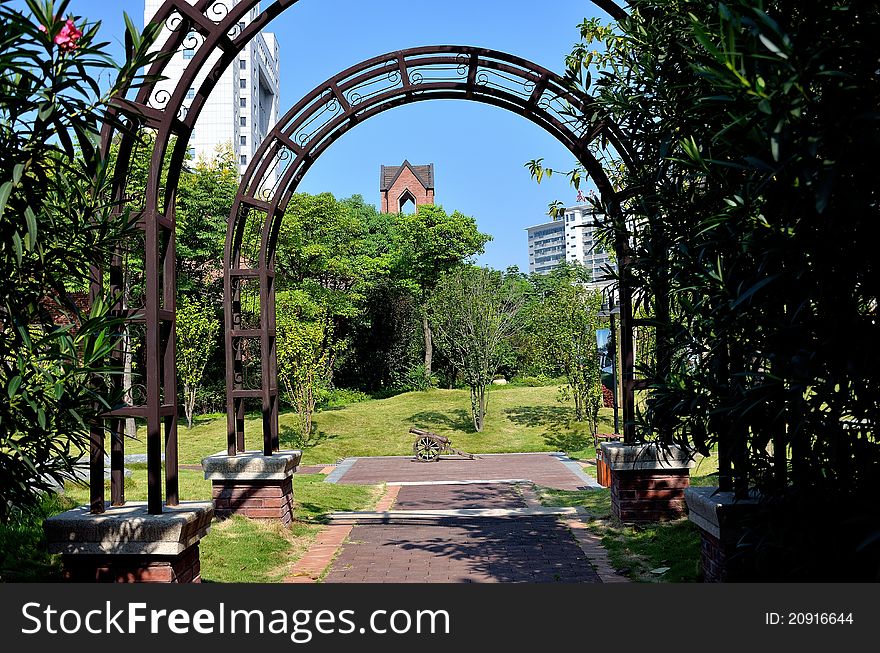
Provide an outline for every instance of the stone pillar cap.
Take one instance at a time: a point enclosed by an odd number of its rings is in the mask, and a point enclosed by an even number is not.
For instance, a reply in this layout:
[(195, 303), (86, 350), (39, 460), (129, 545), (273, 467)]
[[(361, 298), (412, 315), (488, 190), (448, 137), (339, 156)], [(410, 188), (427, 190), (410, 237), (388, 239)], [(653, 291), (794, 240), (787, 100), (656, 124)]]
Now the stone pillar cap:
[(176, 506), (164, 506), (161, 514), (149, 514), (146, 502), (129, 502), (122, 506), (108, 506), (104, 513), (91, 514), (87, 506), (81, 506), (49, 518), (43, 523), (50, 553), (70, 555), (76, 554), (91, 555), (177, 555), (202, 539), (208, 532), (214, 512), (212, 502), (183, 502)]
[(240, 480), (244, 481), (265, 480), (283, 480), (292, 476), (301, 460), (302, 454), (301, 450), (287, 450), (276, 452), (269, 456), (257, 451), (243, 452), (231, 457), (225, 452), (220, 452), (202, 460), (205, 479), (215, 481), (225, 481)]
[(721, 539), (721, 530), (725, 524), (725, 520), (733, 515), (754, 509), (760, 502), (760, 496), (753, 491), (747, 499), (736, 499), (734, 492), (720, 492), (717, 487), (709, 486), (687, 488), (685, 492), (685, 498), (689, 512), (689, 519), (702, 529), (708, 532), (717, 538)]
[(600, 445), (604, 461), (613, 471), (666, 470), (679, 470), (692, 468), (695, 463), (692, 453), (676, 445), (670, 445), (666, 448), (654, 443), (629, 444), (621, 442), (605, 442)]

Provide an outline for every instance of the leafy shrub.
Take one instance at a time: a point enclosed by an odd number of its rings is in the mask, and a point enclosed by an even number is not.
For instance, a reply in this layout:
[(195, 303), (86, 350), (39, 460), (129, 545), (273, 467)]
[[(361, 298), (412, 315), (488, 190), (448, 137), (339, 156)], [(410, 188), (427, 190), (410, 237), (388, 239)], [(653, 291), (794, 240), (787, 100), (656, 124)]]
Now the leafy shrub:
[(430, 378), (426, 377), (425, 368), (424, 364), (418, 364), (407, 368), (403, 374), (397, 381), (394, 387), (402, 392), (419, 391), (426, 391), (437, 387), (437, 378), (432, 374)]
[(558, 384), (558, 380), (543, 374), (540, 374), (535, 376), (524, 376), (515, 378), (509, 383), (512, 385), (516, 385), (526, 387), (544, 387)]
[(317, 395), (316, 407), (320, 410), (330, 410), (340, 408), (349, 405), (363, 402), (371, 400), (371, 396), (361, 391), (357, 390), (342, 388), (333, 388), (319, 391)]
[[(108, 200), (113, 185), (108, 162), (99, 147), (101, 124), (114, 122), (104, 111), (110, 96), (138, 79), (138, 70), (146, 67), (154, 56), (146, 54), (151, 37), (142, 38), (128, 21), (128, 38), (134, 49), (122, 70), (109, 57), (97, 37), (98, 25), (63, 13), (69, 3), (31, 2), (29, 17), (6, 2), (0, 3), (0, 70), (0, 150), (4, 154), (0, 169), (0, 400), (0, 523), (16, 518), (15, 510), (38, 505), (45, 491), (73, 475), (76, 462), (89, 447), (90, 422), (122, 400), (103, 376), (98, 384), (94, 373), (102, 369), (116, 342), (119, 321), (110, 314), (115, 297), (98, 297), (85, 311), (72, 297), (88, 289), (92, 266), (101, 267), (135, 228), (132, 220)], [(110, 68), (118, 73), (102, 96), (96, 79)]]
[(0, 582), (26, 582), (43, 581), (60, 579), (61, 566), (58, 557), (48, 554), (42, 522), (48, 517), (74, 507), (76, 503), (65, 496), (52, 493), (41, 494), (39, 501), (35, 506), (11, 511), (8, 521), (0, 525)]
[(226, 392), (225, 379), (219, 380), (199, 387), (196, 396), (195, 409), (195, 413), (200, 415), (207, 414), (211, 414), (224, 412), (226, 407)]

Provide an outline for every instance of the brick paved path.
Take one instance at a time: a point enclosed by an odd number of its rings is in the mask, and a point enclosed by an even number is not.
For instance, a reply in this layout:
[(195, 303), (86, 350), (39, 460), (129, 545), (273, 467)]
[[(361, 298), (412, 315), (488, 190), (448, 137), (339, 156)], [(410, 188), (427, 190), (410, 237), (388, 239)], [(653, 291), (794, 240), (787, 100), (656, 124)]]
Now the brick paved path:
[[(426, 523), (357, 524), (352, 528), (344, 545), (325, 578), (325, 582), (417, 582), (530, 582), (553, 583), (601, 582), (569, 528), (553, 517), (519, 517), (499, 519), (441, 519)], [(470, 484), (466, 485), (410, 485), (400, 487), (393, 505), (395, 511), (470, 508), (524, 508), (528, 505), (518, 488), (511, 484)]]
[(425, 525), (358, 525), (353, 528), (345, 545), (333, 564), (324, 582), (442, 582), (568, 582), (599, 582), (599, 578), (590, 565), (568, 529), (551, 516), (534, 518), (457, 520)]
[(438, 462), (424, 463), (417, 462), (411, 457), (389, 457), (359, 458), (334, 481), (343, 484), (375, 484), (379, 483), (514, 479), (526, 479), (545, 487), (568, 490), (584, 489), (588, 484), (584, 476), (579, 476), (557, 456), (552, 454), (501, 454), (485, 456), (472, 460), (455, 457), (443, 457)]
[[(387, 484), (385, 494), (374, 509), (381, 521), (369, 521), (365, 514), (353, 522), (342, 521), (325, 528), (309, 551), (295, 565), (289, 582), (312, 582), (319, 578), (331, 583), (364, 582), (511, 582), (570, 583), (623, 581), (611, 567), (597, 535), (587, 529), (579, 516), (542, 516), (531, 511), (540, 505), (530, 483), (569, 491), (596, 485), (585, 478), (580, 467), (555, 454), (500, 454), (469, 460), (449, 456), (435, 463), (416, 463), (409, 457), (358, 458), (344, 460), (326, 480), (346, 484)], [(525, 511), (517, 516), (426, 516), (424, 510), (493, 509)], [(417, 517), (407, 517), (407, 511), (421, 511)], [(516, 480), (521, 482), (485, 482)]]
[(467, 485), (413, 485), (401, 487), (393, 506), (394, 510), (432, 510), (478, 508), (523, 508), (527, 506), (521, 494), (514, 485), (507, 484), (471, 484)]

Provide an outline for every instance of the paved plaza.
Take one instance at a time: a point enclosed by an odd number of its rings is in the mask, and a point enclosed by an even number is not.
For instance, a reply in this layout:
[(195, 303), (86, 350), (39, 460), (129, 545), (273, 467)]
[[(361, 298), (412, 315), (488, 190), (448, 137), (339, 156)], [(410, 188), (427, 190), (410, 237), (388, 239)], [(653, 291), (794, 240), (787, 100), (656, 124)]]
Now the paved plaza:
[(579, 464), (560, 453), (524, 453), (483, 455), (471, 460), (455, 456), (443, 456), (437, 462), (422, 463), (409, 456), (350, 458), (343, 460), (328, 478), (328, 482), (347, 484), (454, 482), (481, 480), (527, 481), (545, 487), (567, 490), (576, 490), (599, 486), (595, 480), (584, 472)]

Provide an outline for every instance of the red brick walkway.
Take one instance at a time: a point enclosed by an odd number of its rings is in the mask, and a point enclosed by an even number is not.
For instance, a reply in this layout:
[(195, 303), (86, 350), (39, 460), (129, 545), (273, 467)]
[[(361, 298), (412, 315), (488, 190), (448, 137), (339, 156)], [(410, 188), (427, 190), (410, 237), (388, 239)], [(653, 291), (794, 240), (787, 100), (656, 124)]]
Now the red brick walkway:
[(354, 526), (345, 545), (333, 564), (324, 582), (435, 583), (519, 582), (568, 583), (601, 582), (573, 538), (570, 530), (551, 517), (489, 520), (450, 520), (446, 523), (419, 525), (360, 525)]
[(522, 495), (514, 485), (505, 484), (466, 485), (419, 485), (401, 486), (394, 505), (394, 510), (433, 510), (479, 508), (523, 508), (527, 507)]
[[(539, 485), (563, 489), (582, 489), (585, 482), (557, 457), (549, 454), (504, 454), (472, 461), (450, 458), (434, 463), (415, 463), (403, 457), (363, 458), (342, 466), (335, 482), (357, 484), (398, 482), (404, 485), (389, 485), (375, 509), (378, 514), (393, 510), (394, 514), (374, 515), (382, 520), (329, 525), (310, 550), (295, 566), (290, 582), (312, 582), (319, 578), (331, 583), (403, 583), (466, 582), (596, 583), (617, 580), (597, 539), (575, 515), (564, 517), (537, 515), (527, 510), (540, 505), (529, 483), (460, 483), (464, 481), (527, 479)], [(443, 516), (424, 517), (424, 511), (478, 508), (527, 511), (525, 515), (499, 517)], [(419, 518), (406, 517), (407, 511), (422, 511)]]

